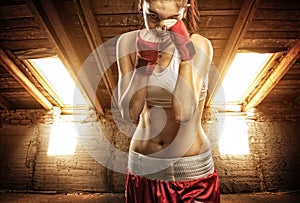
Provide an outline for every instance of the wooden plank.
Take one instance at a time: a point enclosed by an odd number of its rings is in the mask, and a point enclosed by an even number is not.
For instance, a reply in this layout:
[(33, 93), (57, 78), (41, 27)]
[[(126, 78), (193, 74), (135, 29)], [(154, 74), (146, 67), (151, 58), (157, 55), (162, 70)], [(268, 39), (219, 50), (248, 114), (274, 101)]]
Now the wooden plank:
[(275, 95), (281, 96), (285, 94), (286, 95), (288, 95), (288, 97), (292, 96), (293, 94), (294, 96), (299, 94), (300, 93), (300, 89), (298, 88), (299, 89), (288, 88), (290, 89), (274, 88), (269, 94), (270, 96)]
[(98, 24), (100, 27), (109, 26), (139, 26), (144, 23), (141, 15), (136, 13), (132, 14), (133, 13), (130, 13), (125, 15), (123, 14), (105, 15), (99, 15), (95, 16), (96, 19)]
[(200, 29), (203, 28), (211, 27), (214, 28), (232, 28), (235, 24), (237, 17), (237, 15), (233, 15), (223, 16), (218, 15), (214, 16), (200, 16), (200, 23), (199, 25)]
[(280, 81), (292, 66), (298, 59), (300, 55), (300, 39), (289, 51), (280, 62), (277, 66), (277, 67), (273, 69), (272, 73), (268, 78), (268, 79), (258, 91), (254, 97), (250, 100), (249, 100), (247, 104), (242, 107), (246, 110), (248, 110), (254, 107), (257, 107), (271, 91), (279, 82), (282, 84), (283, 83), (295, 83), (300, 85), (300, 81), (299, 80), (293, 81)]
[(20, 83), (15, 80), (16, 79), (12, 77), (10, 78), (0, 78), (0, 88), (3, 89), (18, 89), (22, 87)]
[(288, 31), (289, 30), (283, 31), (250, 31), (248, 30), (244, 38), (245, 39), (281, 39), (299, 39), (300, 37), (300, 32)]
[(118, 36), (124, 33), (136, 30), (140, 28), (142, 28), (142, 26), (138, 27), (139, 26), (128, 26), (124, 27), (103, 27), (105, 28), (100, 27), (100, 31), (102, 35), (102, 37), (111, 38)]
[(33, 17), (32, 12), (31, 14), (30, 10), (26, 4), (19, 4), (15, 5), (11, 5), (5, 6), (0, 7), (0, 19), (9, 19), (20, 18)]
[(265, 98), (263, 102), (261, 103), (262, 105), (267, 104), (276, 104), (280, 103), (282, 104), (286, 104), (290, 102), (292, 102), (294, 101), (290, 98), (284, 97), (272, 96), (274, 97), (269, 97)]
[(6, 98), (2, 96), (2, 93), (0, 93), (0, 106), (2, 109), (9, 110), (11, 109), (11, 105)]
[(199, 6), (200, 10), (233, 10), (240, 9), (242, 7), (243, 3), (243, 1), (237, 0), (224, 0), (220, 1), (198, 1)]
[(273, 9), (290, 10), (300, 10), (300, 1), (290, 0), (284, 0), (286, 1), (278, 0), (274, 0), (270, 1), (261, 1), (259, 8), (262, 9)]
[(54, 49), (44, 48), (39, 48), (35, 49), (28, 49), (24, 50), (16, 51), (14, 53), (20, 60), (29, 59), (43, 58), (56, 56), (57, 55)]
[(228, 9), (224, 10), (222, 9), (220, 10), (214, 9), (210, 10), (201, 10), (199, 11), (200, 15), (200, 18), (204, 16), (217, 16), (219, 15), (224, 16), (228, 16), (232, 15), (237, 16), (239, 13), (239, 9), (230, 10)]
[(43, 47), (44, 48), (53, 48), (53, 47), (47, 39), (40, 39), (36, 40), (36, 39), (34, 40), (23, 40), (5, 41), (0, 41), (0, 46), (4, 49), (9, 49), (13, 51), (18, 50), (36, 49)]
[(300, 80), (281, 80), (275, 85), (279, 85), (280, 87), (284, 86), (288, 87), (286, 86), (290, 87), (293, 86), (293, 87), (295, 86), (300, 87)]
[(253, 20), (250, 25), (249, 30), (250, 31), (269, 31), (273, 32), (280, 31), (300, 31), (300, 20), (296, 21), (283, 19), (281, 20)]
[(299, 92), (297, 97), (295, 99), (295, 103), (299, 105), (300, 105), (300, 92)]
[(224, 49), (226, 47), (227, 41), (228, 40), (211, 39), (213, 40), (210, 40), (214, 49)]
[(243, 4), (236, 22), (229, 39), (218, 67), (219, 74), (216, 79), (210, 90), (210, 94), (207, 100), (206, 105), (209, 105), (216, 94), (218, 89), (219, 89), (229, 67), (229, 66), (234, 58), (238, 49), (240, 41), (243, 39), (244, 35), (245, 35), (250, 23), (254, 16), (254, 15), (259, 3), (259, 0), (244, 0)]
[(10, 74), (4, 69), (5, 68), (0, 67), (0, 81), (3, 79), (7, 78), (11, 78)]
[(0, 87), (0, 93), (11, 92), (26, 92), (26, 90), (25, 89), (21, 87), (22, 88), (4, 88)]
[(23, 4), (24, 2), (24, 0), (1, 0), (0, 2), (0, 6), (8, 6), (12, 4), (12, 3), (19, 4)]
[(282, 48), (282, 50), (286, 50), (286, 49), (294, 44), (299, 40), (297, 39), (245, 39), (241, 41), (240, 45), (240, 49), (258, 48), (269, 48), (273, 47), (278, 48)]
[(106, 14), (121, 13), (125, 14), (130, 13), (138, 13), (138, 9), (137, 4), (135, 0), (113, 0), (115, 1), (107, 0), (100, 0), (102, 1), (96, 0), (92, 0), (91, 3), (93, 9), (95, 14)]
[(256, 11), (254, 19), (257, 20), (289, 20), (287, 21), (294, 20), (299, 20), (300, 18), (300, 14), (299, 10), (278, 10), (277, 8), (275, 9), (259, 9)]
[(299, 80), (300, 82), (300, 74), (295, 74), (297, 73), (290, 74), (290, 71), (288, 71), (284, 76), (282, 79), (283, 80)]
[(7, 55), (1, 48), (0, 50), (0, 58), (3, 63), (4, 68), (24, 87), (46, 110), (50, 110), (52, 109), (52, 105), (43, 95), (35, 86), (35, 85), (31, 83), (31, 82), (20, 70), (15, 64)]
[(300, 74), (300, 65), (296, 63), (290, 68), (290, 70), (286, 73), (289, 74)]
[(219, 59), (222, 55), (224, 51), (224, 49), (214, 49), (214, 57), (219, 57)]
[[(29, 92), (25, 91), (23, 92), (8, 92), (2, 93), (2, 96), (6, 97), (4, 98), (9, 98), (9, 100), (11, 103), (15, 103), (12, 105), (17, 108), (23, 108), (25, 106), (38, 106), (38, 108), (44, 107), (40, 105), (35, 99)], [(37, 105), (38, 103), (39, 105)]]
[(6, 20), (1, 19), (0, 24), (0, 30), (6, 31), (7, 30), (12, 29), (16, 30), (16, 29), (33, 28), (39, 28), (39, 26), (35, 19), (32, 17), (27, 17), (29, 18), (13, 19), (4, 19)]
[(47, 35), (46, 37), (39, 29), (33, 28), (25, 28), (27, 29), (17, 30), (8, 30), (0, 32), (0, 40), (32, 40), (43, 39), (47, 39)]

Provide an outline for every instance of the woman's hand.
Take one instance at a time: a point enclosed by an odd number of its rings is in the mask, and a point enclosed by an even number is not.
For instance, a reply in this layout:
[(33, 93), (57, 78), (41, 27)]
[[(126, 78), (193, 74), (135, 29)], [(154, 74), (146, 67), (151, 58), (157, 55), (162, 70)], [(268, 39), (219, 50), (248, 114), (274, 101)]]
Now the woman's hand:
[(170, 29), (171, 38), (179, 53), (180, 57), (182, 61), (186, 61), (191, 60), (196, 53), (195, 48), (191, 40), (188, 32), (182, 20), (177, 20), (176, 23), (171, 26), (170, 25), (169, 31)]
[(159, 48), (159, 39), (152, 30), (148, 30), (144, 29), (145, 30), (141, 30), (139, 34), (136, 42), (137, 54), (139, 58), (147, 62), (145, 74), (147, 75), (151, 75), (157, 63)]

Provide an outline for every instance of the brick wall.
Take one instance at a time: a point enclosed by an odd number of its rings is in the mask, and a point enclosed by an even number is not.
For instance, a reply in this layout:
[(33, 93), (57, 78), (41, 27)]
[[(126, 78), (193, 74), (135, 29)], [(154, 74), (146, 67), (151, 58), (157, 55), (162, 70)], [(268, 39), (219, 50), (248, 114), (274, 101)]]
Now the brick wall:
[[(0, 190), (50, 191), (67, 192), (79, 191), (102, 192), (124, 192), (124, 176), (122, 172), (126, 160), (123, 156), (128, 148), (129, 139), (120, 131), (131, 131), (130, 127), (118, 121), (117, 127), (109, 113), (107, 117), (98, 119), (94, 112), (90, 111), (84, 119), (71, 116), (54, 117), (53, 111), (48, 112), (40, 110), (18, 110), (6, 112), (1, 111), (0, 144), (1, 157), (0, 162)], [(216, 167), (219, 172), (221, 183), (221, 189), (223, 193), (255, 192), (260, 191), (282, 191), (300, 189), (298, 171), (300, 163), (299, 136), (300, 129), (299, 122), (300, 112), (298, 107), (283, 108), (275, 105), (258, 108), (252, 115), (231, 115), (218, 113), (208, 108), (205, 114), (203, 124), (205, 129), (209, 134), (211, 140), (217, 142), (218, 138), (215, 134), (220, 134), (224, 125), (222, 118), (233, 116), (241, 122), (245, 122), (247, 127), (249, 146), (249, 154), (243, 155), (227, 155), (221, 154), (217, 144), (213, 153)], [(71, 124), (75, 125), (79, 135), (74, 155), (54, 156), (47, 156), (51, 132), (58, 122), (62, 126)], [(62, 135), (72, 134), (66, 130)], [(99, 132), (103, 132), (104, 136), (99, 138)], [(107, 148), (109, 144), (114, 148)]]

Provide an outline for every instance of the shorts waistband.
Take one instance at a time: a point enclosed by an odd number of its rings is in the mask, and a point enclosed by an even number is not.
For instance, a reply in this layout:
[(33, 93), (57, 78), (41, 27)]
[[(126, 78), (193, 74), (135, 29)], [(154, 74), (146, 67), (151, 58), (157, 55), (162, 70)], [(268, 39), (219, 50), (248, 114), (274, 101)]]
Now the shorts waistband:
[(129, 153), (128, 164), (128, 168), (131, 173), (137, 175), (143, 176), (150, 179), (171, 181), (175, 181), (190, 180), (205, 177), (213, 173), (214, 171), (214, 163), (212, 157), (211, 150), (194, 156), (176, 158), (166, 159), (156, 158), (141, 154), (130, 150)]

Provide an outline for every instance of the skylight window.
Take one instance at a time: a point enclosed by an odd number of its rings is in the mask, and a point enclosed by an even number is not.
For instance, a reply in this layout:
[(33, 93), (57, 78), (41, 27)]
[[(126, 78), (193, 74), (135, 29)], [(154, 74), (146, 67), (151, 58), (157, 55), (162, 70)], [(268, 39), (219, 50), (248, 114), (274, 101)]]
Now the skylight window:
[(87, 105), (87, 101), (86, 101), (76, 85), (68, 72), (61, 61), (58, 57), (50, 57), (52, 58), (34, 59), (29, 60), (31, 64), (35, 67), (38, 72), (48, 84), (62, 102), (64, 106), (72, 106)]
[(272, 54), (266, 53), (268, 54), (252, 53), (238, 53), (232, 63), (228, 70), (224, 79), (221, 87), (218, 91), (214, 99), (213, 103), (218, 104), (225, 104), (225, 108), (233, 104), (238, 106), (242, 102), (241, 99), (255, 79), (259, 74), (263, 68), (270, 58)]

